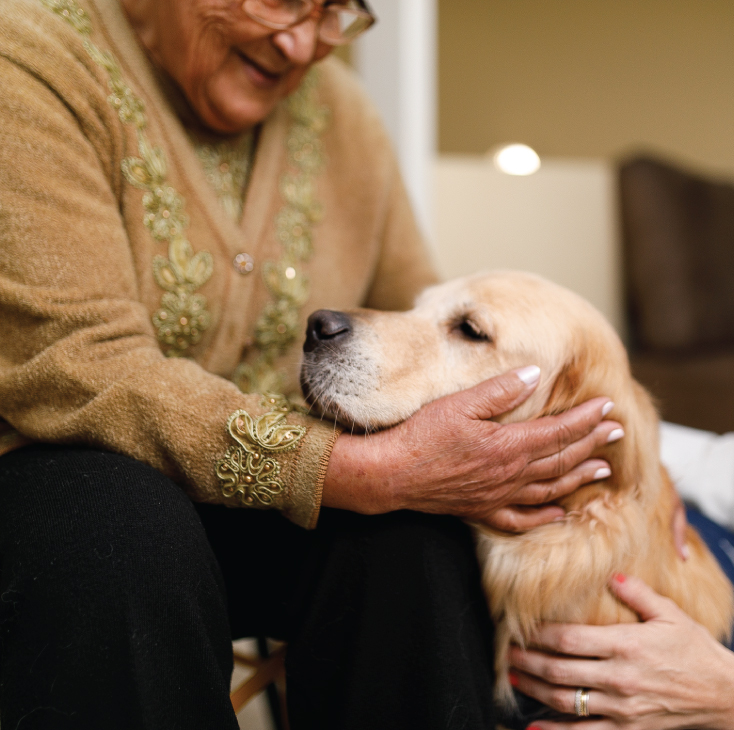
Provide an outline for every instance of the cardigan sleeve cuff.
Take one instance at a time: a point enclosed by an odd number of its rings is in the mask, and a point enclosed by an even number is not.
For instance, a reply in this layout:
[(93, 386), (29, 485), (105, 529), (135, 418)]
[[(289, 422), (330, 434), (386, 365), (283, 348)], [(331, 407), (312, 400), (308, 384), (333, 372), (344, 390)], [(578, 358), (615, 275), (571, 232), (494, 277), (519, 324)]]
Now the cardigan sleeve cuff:
[(320, 512), (324, 482), (332, 450), (337, 439), (342, 434), (342, 429), (336, 425), (316, 421), (309, 429), (298, 456), (293, 465), (292, 475), (289, 479), (289, 487), (285, 505), (282, 510), (285, 516), (293, 522), (307, 529), (315, 529)]
[(265, 396), (263, 404), (269, 406), (265, 413), (255, 417), (245, 410), (238, 410), (229, 417), (226, 429), (232, 441), (225, 454), (216, 463), (215, 469), (224, 503), (229, 506), (262, 509), (280, 509), (288, 519), (307, 529), (313, 529), (318, 521), (324, 481), (332, 449), (341, 431), (339, 427), (308, 417), (279, 396)]

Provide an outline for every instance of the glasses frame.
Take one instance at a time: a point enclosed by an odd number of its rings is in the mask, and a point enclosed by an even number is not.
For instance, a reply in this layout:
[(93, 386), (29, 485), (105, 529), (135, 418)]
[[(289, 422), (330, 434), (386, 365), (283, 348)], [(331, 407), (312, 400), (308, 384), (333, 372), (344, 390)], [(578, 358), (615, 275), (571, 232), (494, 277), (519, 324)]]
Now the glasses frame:
[(247, 0), (242, 0), (242, 11), (252, 20), (268, 28), (281, 31), (290, 29), (304, 22), (311, 17), (316, 9), (321, 8), (317, 19), (319, 30), (318, 39), (322, 42), (333, 46), (346, 45), (350, 43), (375, 24), (378, 19), (365, 0), (354, 0), (362, 11), (362, 16), (367, 21), (367, 25), (363, 28), (352, 38), (345, 40), (341, 43), (322, 38), (320, 34), (321, 22), (327, 9), (334, 6), (327, 0), (320, 6), (313, 0), (305, 0), (304, 4), (307, 9), (300, 17), (295, 20), (285, 24), (268, 21), (250, 13), (246, 10)]

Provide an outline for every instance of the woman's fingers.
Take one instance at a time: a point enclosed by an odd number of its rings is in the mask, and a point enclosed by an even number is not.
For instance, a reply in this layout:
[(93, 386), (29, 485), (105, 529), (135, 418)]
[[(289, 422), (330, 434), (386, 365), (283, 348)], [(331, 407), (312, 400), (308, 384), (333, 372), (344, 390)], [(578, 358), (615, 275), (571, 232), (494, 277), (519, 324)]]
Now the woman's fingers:
[(611, 470), (608, 463), (599, 459), (591, 459), (583, 462), (561, 477), (543, 482), (533, 482), (522, 487), (513, 498), (514, 505), (538, 505), (551, 502), (573, 492), (580, 487), (598, 480), (605, 479), (611, 475)]
[(484, 520), (478, 520), (494, 529), (506, 532), (517, 533), (525, 532), (545, 524), (563, 519), (566, 514), (562, 508), (552, 505), (538, 507), (514, 506), (501, 508), (491, 512)]
[[(646, 699), (640, 701), (639, 697), (620, 696), (620, 694), (606, 691), (604, 682), (598, 683), (599, 667), (603, 662), (587, 660), (575, 660), (576, 667), (570, 667), (568, 674), (564, 676), (557, 670), (561, 682), (552, 683), (526, 672), (515, 670), (512, 674), (512, 683), (515, 688), (525, 695), (532, 697), (558, 712), (571, 716), (577, 716), (577, 692), (582, 689), (586, 691), (586, 707), (588, 714), (592, 719), (575, 721), (571, 723), (557, 722), (539, 722), (534, 724), (538, 729), (557, 730), (564, 728), (572, 728), (578, 730), (585, 728), (589, 730), (613, 727), (618, 730), (620, 726), (632, 727), (634, 723), (642, 714), (648, 713), (655, 707)], [(557, 662), (558, 667), (564, 666), (564, 662)]]
[(546, 482), (528, 484), (517, 491), (513, 497), (513, 505), (493, 511), (483, 522), (494, 529), (515, 533), (523, 532), (564, 518), (565, 512), (562, 508), (548, 503), (574, 491), (585, 484), (610, 476), (611, 471), (607, 462), (600, 460), (588, 460), (560, 478)]
[[(614, 421), (602, 421), (588, 434), (560, 449), (549, 454), (535, 459), (528, 466), (526, 473), (534, 481), (538, 481), (557, 478), (565, 474), (590, 457), (596, 450), (605, 445), (621, 439), (624, 435), (624, 431), (619, 423)], [(529, 426), (535, 422), (530, 422)]]
[[(572, 657), (609, 658), (625, 653), (620, 647), (624, 646), (625, 637), (629, 638), (630, 632), (642, 624), (615, 624), (604, 626), (577, 624), (543, 623), (534, 633), (531, 644), (533, 649)], [(639, 578), (618, 574), (610, 582), (610, 588), (617, 597), (639, 615), (642, 622), (654, 620), (670, 622), (687, 617), (678, 606), (669, 599), (658, 594)], [(546, 668), (556, 662), (558, 657), (531, 651), (525, 651), (513, 646), (510, 652), (510, 665), (531, 671), (528, 661), (533, 661), (533, 669), (543, 669), (546, 673), (540, 675), (552, 682), (552, 671)], [(527, 658), (534, 653), (545, 658), (546, 664), (540, 663), (537, 658)]]
[(512, 410), (527, 399), (537, 386), (540, 376), (540, 369), (536, 366), (529, 366), (497, 376), (466, 390), (447, 396), (446, 400), (450, 400), (470, 418), (484, 420), (489, 420)]
[[(630, 624), (616, 624), (604, 626), (577, 624), (543, 623), (534, 633), (531, 642), (532, 647), (541, 651), (570, 656), (589, 658), (612, 658), (617, 652), (620, 635), (624, 635)], [(510, 655), (511, 663), (514, 667), (515, 660), (523, 651), (518, 647), (512, 647)]]
[[(601, 687), (605, 686), (603, 665), (597, 658), (589, 658), (567, 657), (547, 654), (533, 649), (522, 650), (517, 647), (513, 647), (510, 652), (510, 665), (518, 677), (523, 677), (527, 680), (526, 686), (530, 686), (530, 679), (554, 688)], [(561, 698), (566, 697), (561, 693)]]
[(681, 609), (672, 601), (658, 594), (639, 578), (617, 574), (610, 582), (610, 588), (617, 597), (639, 615), (643, 622), (655, 619), (662, 620), (673, 620), (684, 615)]
[(531, 675), (518, 671), (513, 676), (513, 686), (521, 692), (536, 699), (551, 708), (568, 715), (576, 715), (576, 689), (585, 689), (589, 692), (587, 705), (588, 715), (610, 715), (610, 698), (602, 690), (590, 688), (590, 683), (566, 685), (554, 685), (541, 680)]
[[(619, 423), (609, 422), (602, 424), (602, 420), (613, 408), (613, 402), (603, 396), (590, 400), (559, 415), (542, 417), (525, 423), (511, 424), (507, 428), (522, 430), (524, 438), (532, 448), (528, 450), (533, 460), (539, 460), (545, 457), (552, 457), (563, 452), (570, 446), (590, 437), (594, 445), (592, 449), (604, 444), (610, 432), (621, 427)], [(576, 459), (565, 471), (589, 456), (591, 451)], [(603, 434), (603, 439), (598, 432), (592, 436), (600, 427)]]

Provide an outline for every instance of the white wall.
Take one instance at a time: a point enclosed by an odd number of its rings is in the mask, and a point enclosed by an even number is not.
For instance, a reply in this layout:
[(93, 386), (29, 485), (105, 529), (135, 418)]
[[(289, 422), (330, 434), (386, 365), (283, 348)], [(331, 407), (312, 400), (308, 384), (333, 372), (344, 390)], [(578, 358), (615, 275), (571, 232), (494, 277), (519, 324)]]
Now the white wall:
[(354, 64), (368, 92), (380, 110), (396, 149), (405, 181), (419, 221), (426, 234), (431, 238), (432, 214), (432, 173), (436, 147), (437, 98), (436, 94), (437, 0), (369, 0), (378, 18), (378, 23), (356, 42), (354, 48)]
[(539, 172), (527, 177), (513, 177), (497, 171), (488, 157), (460, 156), (440, 156), (435, 164), (434, 219), (438, 262), (442, 277), (449, 278), (491, 268), (506, 268), (533, 271), (575, 291), (591, 301), (623, 335), (619, 236), (616, 219), (616, 188), (612, 165), (601, 161), (545, 160)]

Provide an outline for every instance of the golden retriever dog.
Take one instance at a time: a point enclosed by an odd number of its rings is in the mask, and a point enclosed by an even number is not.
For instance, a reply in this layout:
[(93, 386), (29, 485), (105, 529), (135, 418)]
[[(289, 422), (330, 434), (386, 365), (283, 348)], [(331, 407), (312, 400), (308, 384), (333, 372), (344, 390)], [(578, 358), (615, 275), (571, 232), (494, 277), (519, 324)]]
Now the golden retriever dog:
[(616, 572), (638, 576), (658, 592), (669, 597), (720, 640), (729, 637), (734, 615), (733, 588), (696, 532), (688, 527), (689, 559), (684, 563), (677, 555), (670, 527), (676, 500), (673, 487), (659, 459), (657, 415), (648, 393), (632, 378), (625, 349), (609, 323), (590, 304), (572, 292), (534, 275), (512, 271), (475, 275), (430, 288), (420, 296), (414, 309), (403, 313), (361, 310), (339, 313), (323, 310), (311, 316), (302, 369), (303, 389), (312, 405), (348, 426), (371, 430), (388, 427), (410, 416), (424, 404), (510, 370), (529, 365), (541, 366), (541, 381), (530, 398), (499, 421), (514, 422), (562, 412), (596, 396), (608, 396), (615, 404), (612, 416), (624, 426), (625, 438), (600, 449), (595, 455), (610, 462), (611, 477), (583, 487), (558, 502), (566, 509), (566, 518), (521, 534), (507, 534), (474, 524), (483, 583), (496, 627), (497, 700), (507, 709), (514, 707), (514, 696), (508, 679), (506, 657), (510, 642), (525, 645), (540, 622), (576, 622), (596, 624), (638, 621), (638, 617), (614, 597), (606, 586)]

